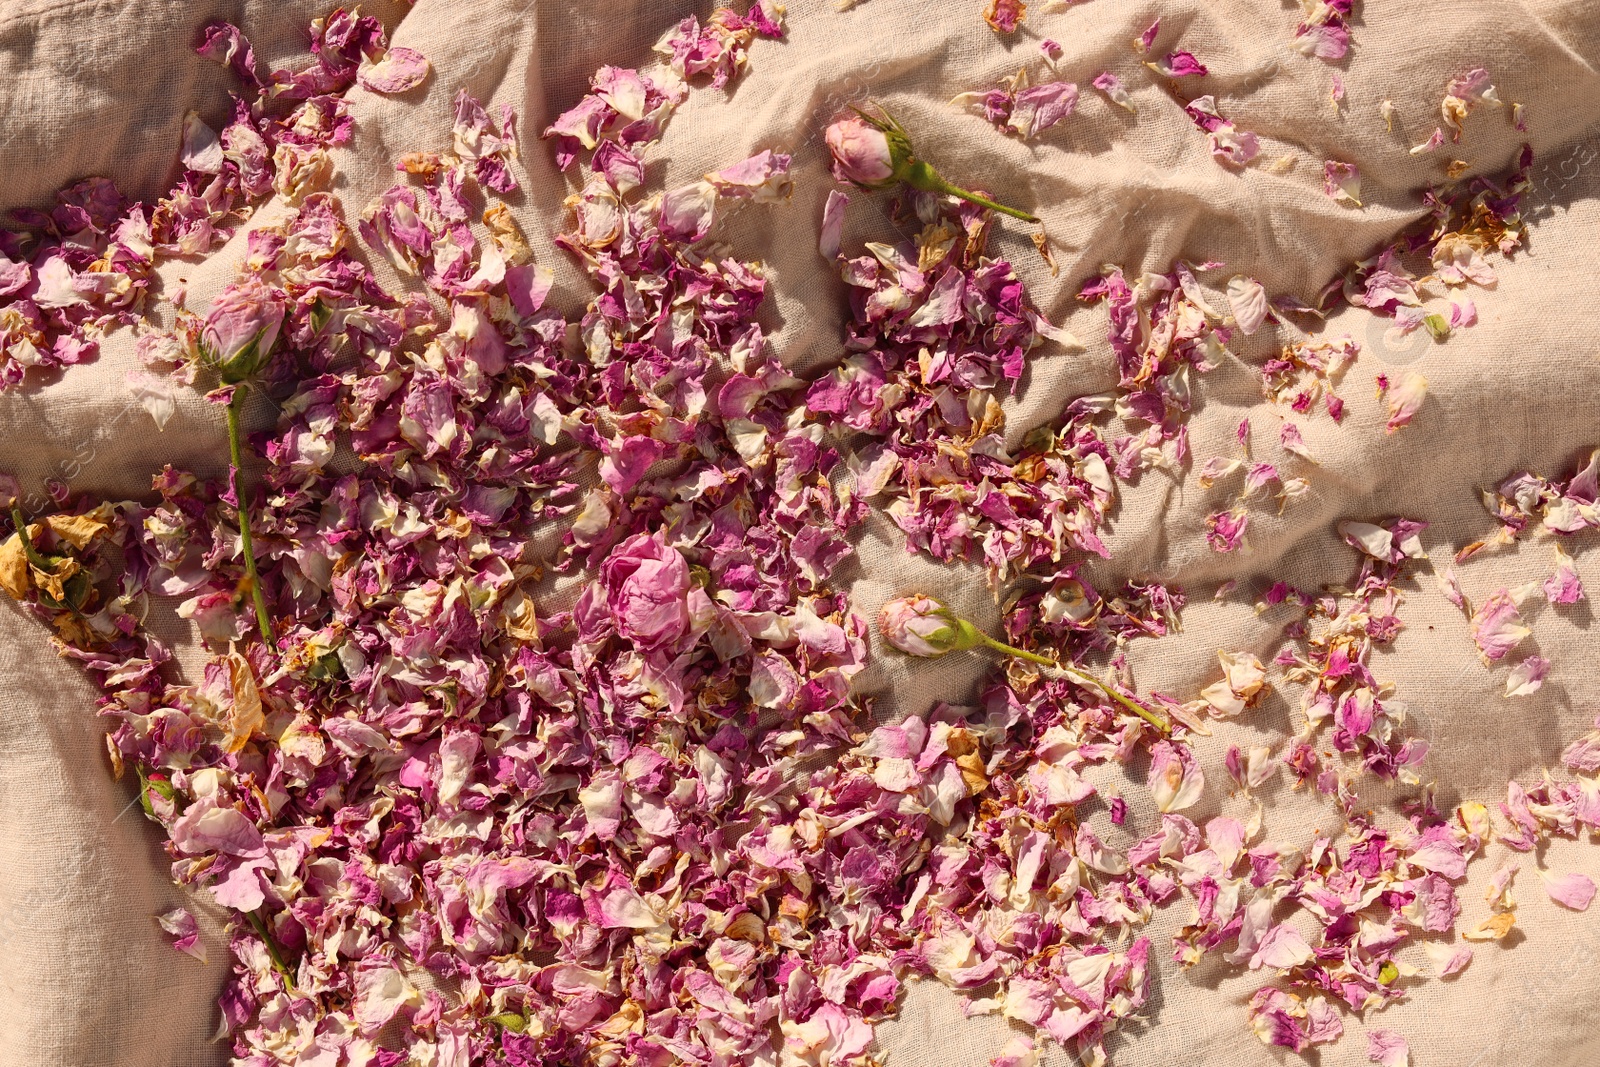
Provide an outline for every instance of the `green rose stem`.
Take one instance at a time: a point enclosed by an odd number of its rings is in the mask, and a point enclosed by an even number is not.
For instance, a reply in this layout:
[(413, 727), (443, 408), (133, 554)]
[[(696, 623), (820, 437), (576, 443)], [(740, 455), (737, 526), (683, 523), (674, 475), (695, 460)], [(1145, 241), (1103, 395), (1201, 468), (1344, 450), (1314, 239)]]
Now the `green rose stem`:
[(289, 989), (293, 990), (295, 986), (294, 978), (282, 954), (281, 950), (268, 930), (264, 921), (256, 911), (243, 913), (263, 941), (275, 969), (280, 973)]
[(933, 598), (917, 595), (887, 601), (881, 610), (878, 622), (879, 633), (890, 646), (910, 655), (927, 658), (983, 647), (1042, 666), (1054, 676), (1069, 679), (1084, 687), (1099, 691), (1148, 723), (1164, 735), (1170, 734), (1171, 726), (1166, 719), (1086, 672), (1041, 655), (992, 638)]
[(1029, 223), (1039, 223), (1038, 217), (1024, 211), (1004, 205), (985, 197), (958, 187), (946, 180), (928, 163), (916, 160), (906, 169), (905, 182), (920, 191), (946, 194)]
[(235, 385), (233, 394), (226, 407), (227, 422), (234, 491), (237, 501), (242, 551), (258, 626), (263, 640), (269, 648), (274, 647), (274, 634), (254, 555), (249, 511), (242, 485), (242, 454), (240, 416), (247, 387), (240, 383)]
[[(81, 609), (89, 596), (90, 588), (88, 576), (80, 571), (63, 582), (62, 598), (58, 600), (42, 589), (35, 589), (40, 604), (52, 610), (67, 610), (76, 618), (82, 619)], [(17, 502), (13, 501), (9, 509), (26, 561), (31, 567), (51, 576), (56, 575), (58, 565), (65, 560), (59, 555), (53, 558), (40, 553), (32, 542), (25, 516)]]
[[(1098, 690), (1141, 718), (1164, 734), (1170, 734), (1170, 724), (1162, 717), (1127, 697), (1088, 673), (1062, 664), (1048, 657), (1001, 642), (971, 627), (978, 637), (978, 643), (999, 652), (1043, 666), (1082, 685)], [(963, 619), (963, 626), (972, 626)]]
[(12, 502), (10, 509), (10, 513), (26, 559), (34, 567), (48, 574), (54, 574), (54, 566), (40, 554), (32, 543), (25, 517), (19, 504)]
[(884, 110), (875, 116), (851, 104), (856, 117), (842, 119), (831, 126), (826, 135), (835, 165), (835, 174), (864, 188), (885, 189), (902, 182), (921, 191), (952, 196), (1028, 223), (1039, 223), (1038, 217), (959, 187), (945, 179), (932, 164), (918, 157), (905, 130)]
[(213, 301), (199, 338), (200, 362), (216, 372), (222, 385), (233, 389), (226, 407), (231, 464), (230, 480), (239, 518), (241, 547), (259, 632), (267, 648), (276, 650), (276, 642), (254, 554), (249, 509), (241, 484), (243, 478), (240, 418), (249, 383), (267, 370), (283, 325), (287, 304), (284, 294), (266, 282), (260, 274), (248, 274), (222, 291)]

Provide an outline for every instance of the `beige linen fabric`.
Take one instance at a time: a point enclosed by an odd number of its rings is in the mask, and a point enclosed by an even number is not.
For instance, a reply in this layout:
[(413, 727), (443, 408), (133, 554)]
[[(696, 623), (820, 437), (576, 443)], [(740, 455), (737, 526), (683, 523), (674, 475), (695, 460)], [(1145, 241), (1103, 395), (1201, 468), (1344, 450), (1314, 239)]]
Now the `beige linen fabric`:
[[(1362, 310), (1343, 309), (1326, 326), (1365, 344), (1342, 386), (1348, 417), (1298, 419), (1316, 464), (1283, 455), (1275, 442), (1280, 415), (1261, 401), (1259, 365), (1291, 332), (1268, 327), (1202, 380), (1191, 430), (1195, 466), (1230, 449), (1239, 418), (1252, 418), (1256, 456), (1310, 479), (1314, 491), (1281, 514), (1254, 510), (1249, 553), (1217, 555), (1204, 545), (1204, 515), (1228, 504), (1226, 489), (1152, 471), (1123, 489), (1097, 582), (1150, 573), (1189, 589), (1183, 634), (1133, 647), (1137, 684), (1188, 699), (1217, 676), (1218, 648), (1276, 653), (1284, 615), (1254, 611), (1255, 596), (1277, 577), (1311, 588), (1347, 579), (1356, 559), (1334, 534), (1336, 520), (1402, 514), (1432, 523), (1423, 540), (1436, 564), (1492, 528), (1477, 491), (1524, 467), (1561, 477), (1600, 436), (1600, 318), (1593, 310), (1600, 200), (1595, 123), (1600, 120), (1600, 12), (1590, 0), (1358, 3), (1352, 55), (1336, 68), (1291, 51), (1297, 6), (1272, 0), (1091, 0), (1048, 13), (1036, 2), (1020, 34), (999, 39), (980, 22), (980, 0), (868, 0), (841, 14), (829, 0), (794, 0), (787, 41), (756, 43), (748, 75), (729, 92), (696, 91), (649, 157), (654, 182), (675, 186), (767, 147), (795, 153), (796, 194), (789, 205), (735, 207), (718, 225), (735, 253), (767, 262), (774, 296), (766, 313), (778, 350), (793, 367), (814, 374), (837, 357), (842, 286), (815, 250), (816, 219), (830, 187), (820, 129), (848, 101), (881, 100), (948, 176), (1040, 213), (1062, 269), (1054, 278), (1016, 224), (997, 231), (1037, 305), (1085, 342), (1084, 352), (1041, 348), (1008, 412), (1015, 439), (1115, 380), (1102, 309), (1081, 309), (1073, 294), (1105, 262), (1134, 273), (1214, 258), (1280, 292), (1309, 299), (1326, 280), (1422, 215), (1418, 193), (1455, 154), (1484, 174), (1504, 170), (1521, 139), (1502, 110), (1473, 113), (1462, 145), (1414, 158), (1406, 150), (1432, 132), (1446, 81), (1475, 65), (1489, 68), (1503, 100), (1525, 102), (1537, 155), (1530, 238), (1492, 290), (1472, 289), (1482, 322), (1438, 345), (1422, 337), (1394, 345)], [(42, 629), (8, 603), (0, 611), (0, 1067), (197, 1067), (226, 1061), (226, 1046), (208, 1042), (228, 961), (213, 911), (168, 884), (159, 836), (108, 772), (90, 684), (51, 653)], [(188, 49), (206, 17), (240, 20), (266, 65), (301, 57), (312, 2), (0, 3), (0, 206), (40, 205), (64, 182), (103, 172), (141, 196), (166, 188), (185, 109), (221, 116), (229, 76)], [(568, 187), (536, 135), (602, 63), (637, 65), (672, 21), (711, 5), (661, 0), (425, 0), (367, 5), (435, 65), (426, 86), (394, 99), (353, 91), (354, 140), (338, 157), (337, 192), (350, 219), (392, 180), (395, 155), (448, 144), (450, 102), (458, 87), (519, 110), (527, 181), (515, 208), (542, 261), (557, 269), (562, 306), (581, 307), (586, 287), (552, 244)], [(1600, 991), (1600, 920), (1547, 902), (1534, 867), (1600, 873), (1592, 846), (1561, 842), (1521, 861), (1518, 945), (1483, 945), (1468, 970), (1364, 1021), (1347, 1016), (1347, 1038), (1309, 1061), (1327, 1067), (1364, 1063), (1368, 1025), (1406, 1034), (1419, 1067), (1500, 1063), (1585, 1064), (1600, 1056), (1588, 1006)], [(1556, 664), (1538, 695), (1506, 701), (1503, 674), (1478, 663), (1463, 620), (1422, 567), (1400, 613), (1408, 628), (1374, 663), (1435, 747), (1423, 769), (1444, 804), (1502, 795), (1507, 776), (1536, 776), (1600, 711), (1590, 608), (1535, 612), (1531, 644)], [(160, 435), (123, 389), (133, 338), (119, 330), (94, 362), (0, 396), (0, 463), (34, 489), (48, 476), (106, 496), (141, 495), (163, 462), (217, 470), (225, 454), (218, 412), (194, 397)], [(1244, 1003), (1260, 981), (1209, 960), (1186, 975), (1163, 963), (1145, 1021), (1112, 1044), (1119, 1064), (1295, 1062), (1249, 1034)], [(1077, 114), (1028, 145), (1006, 138), (946, 101), (1033, 65), (1041, 36), (1063, 42), (1061, 73), (1084, 91)], [(997, 613), (980, 573), (909, 556), (895, 527), (881, 519), (869, 525), (845, 578), (863, 615), (900, 592), (936, 592), (987, 625)], [(1224, 169), (1128, 44), (1159, 13), (1162, 50), (1185, 46), (1203, 58), (1224, 115), (1264, 138), (1261, 160), (1242, 172)], [(984, 1065), (1009, 1035), (1003, 1021), (961, 1018), (958, 1000), (939, 988), (915, 987), (879, 1041), (893, 1064)], [(881, 656), (859, 681), (883, 715), (922, 714), (936, 699), (971, 700), (984, 664), (974, 657), (913, 664)], [(1212, 780), (1194, 817), (1249, 809), (1224, 795), (1219, 760), (1228, 743), (1279, 743), (1299, 726), (1294, 693), (1278, 694), (1197, 746)], [(1470, 598), (1550, 573), (1549, 544), (1531, 541), (1461, 569)], [(200, 310), (237, 268), (243, 234), (204, 261), (167, 264), (163, 284)], [(1279, 788), (1268, 793), (1267, 836), (1294, 845), (1337, 820), (1316, 798)], [(1386, 435), (1373, 376), (1410, 370), (1427, 375), (1429, 397), (1411, 427)], [(185, 901), (203, 915), (209, 965), (173, 953), (150, 916)], [(1096, 827), (1119, 844), (1143, 835), (1155, 821), (1140, 770), (1102, 783), (1129, 799), (1127, 828)], [(1360, 164), (1366, 208), (1336, 205), (1320, 189), (1323, 159)], [(893, 237), (881, 197), (853, 192), (846, 243)], [(1498, 851), (1473, 863), (1462, 923), (1486, 916), (1480, 886), (1507, 859)], [(1111, 107), (1088, 83), (1109, 68), (1135, 92), (1137, 117)], [(1159, 958), (1189, 909), (1180, 902), (1151, 924)], [(1579, 539), (1579, 569), (1600, 589), (1599, 557)], [(1335, 70), (1349, 87), (1342, 108), (1328, 99)], [(1275, 175), (1264, 164), (1292, 152), (1297, 165)], [(1397, 107), (1393, 133), (1378, 116), (1385, 98)]]

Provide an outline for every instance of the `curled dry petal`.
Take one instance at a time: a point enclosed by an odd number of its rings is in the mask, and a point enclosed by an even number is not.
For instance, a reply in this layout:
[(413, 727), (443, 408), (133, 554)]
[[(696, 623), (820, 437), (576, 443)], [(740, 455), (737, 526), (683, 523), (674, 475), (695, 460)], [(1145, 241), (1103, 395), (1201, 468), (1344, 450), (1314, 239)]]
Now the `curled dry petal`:
[(1165, 813), (1183, 810), (1197, 803), (1204, 788), (1205, 776), (1188, 746), (1164, 740), (1153, 746), (1151, 752), (1150, 785), (1158, 811)]
[(396, 94), (405, 92), (421, 84), (426, 78), (432, 66), (423, 54), (412, 49), (403, 47), (389, 48), (377, 61), (363, 64), (357, 76), (357, 81), (364, 89), (382, 94)]
[(1544, 657), (1536, 655), (1530, 655), (1512, 668), (1507, 677), (1505, 691), (1506, 697), (1516, 697), (1530, 695), (1541, 688), (1550, 668), (1550, 661)]
[(1241, 331), (1247, 335), (1254, 334), (1268, 317), (1270, 310), (1265, 288), (1257, 280), (1240, 275), (1230, 279), (1227, 289), (1227, 298), (1235, 320)]
[(1500, 660), (1532, 633), (1531, 629), (1524, 623), (1516, 603), (1508, 589), (1502, 588), (1489, 595), (1473, 614), (1471, 620), (1471, 631), (1474, 642), (1486, 663)]
[(1098, 75), (1093, 81), (1093, 86), (1105, 94), (1111, 102), (1132, 114), (1136, 114), (1138, 109), (1121, 80), (1109, 70)]
[(1428, 385), (1427, 379), (1418, 372), (1408, 371), (1401, 376), (1400, 380), (1386, 391), (1389, 414), (1385, 432), (1392, 433), (1410, 423), (1426, 397)]
[(1324, 183), (1326, 195), (1338, 202), (1347, 203), (1357, 207), (1362, 207), (1360, 175), (1357, 165), (1327, 159), (1324, 166)]

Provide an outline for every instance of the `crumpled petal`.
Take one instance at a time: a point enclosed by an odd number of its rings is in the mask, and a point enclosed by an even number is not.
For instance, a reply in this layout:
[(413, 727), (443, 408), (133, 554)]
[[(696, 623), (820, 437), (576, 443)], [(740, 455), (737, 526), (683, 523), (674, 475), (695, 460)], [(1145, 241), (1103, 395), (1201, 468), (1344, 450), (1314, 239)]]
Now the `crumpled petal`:
[(428, 59), (418, 51), (403, 47), (391, 47), (376, 61), (363, 65), (357, 75), (358, 84), (370, 91), (382, 94), (396, 94), (405, 92), (421, 84), (427, 77), (431, 69)]

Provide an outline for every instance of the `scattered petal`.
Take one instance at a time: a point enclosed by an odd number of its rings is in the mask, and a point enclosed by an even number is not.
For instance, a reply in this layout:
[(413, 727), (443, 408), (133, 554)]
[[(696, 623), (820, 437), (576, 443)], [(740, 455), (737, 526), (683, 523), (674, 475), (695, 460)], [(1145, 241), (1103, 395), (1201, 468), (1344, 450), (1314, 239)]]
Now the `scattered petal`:
[(1549, 871), (1542, 871), (1541, 876), (1547, 892), (1551, 899), (1566, 908), (1580, 912), (1587, 910), (1596, 893), (1596, 883), (1587, 876), (1580, 873), (1556, 874)]

